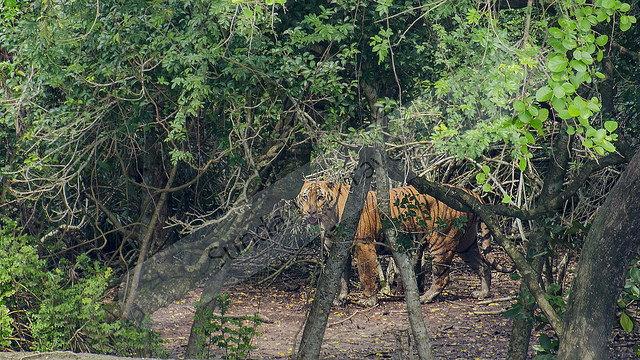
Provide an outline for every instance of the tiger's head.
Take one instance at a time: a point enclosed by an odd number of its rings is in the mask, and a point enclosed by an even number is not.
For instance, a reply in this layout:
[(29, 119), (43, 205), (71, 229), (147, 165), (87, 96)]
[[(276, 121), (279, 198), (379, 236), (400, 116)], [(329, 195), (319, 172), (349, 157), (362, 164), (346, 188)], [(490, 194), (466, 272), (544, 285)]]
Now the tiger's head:
[(336, 185), (331, 183), (315, 181), (305, 181), (299, 194), (296, 199), (296, 203), (301, 211), (304, 218), (311, 225), (318, 225), (324, 230), (330, 229), (336, 225), (340, 220), (349, 188), (344, 185)]

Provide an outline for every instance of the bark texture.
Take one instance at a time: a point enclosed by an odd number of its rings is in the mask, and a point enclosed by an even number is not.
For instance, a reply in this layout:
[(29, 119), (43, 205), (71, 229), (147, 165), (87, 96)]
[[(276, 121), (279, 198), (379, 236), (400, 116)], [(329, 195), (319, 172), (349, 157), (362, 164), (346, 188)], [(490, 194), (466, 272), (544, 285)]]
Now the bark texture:
[(313, 301), (305, 325), (298, 352), (292, 359), (306, 359), (311, 360), (319, 358), (322, 342), (326, 328), (329, 312), (338, 287), (339, 282), (348, 260), (359, 218), (365, 201), (364, 197), (370, 187), (372, 172), (371, 159), (366, 152), (360, 155), (359, 164), (352, 180), (351, 191), (348, 197), (340, 226), (344, 231), (337, 231), (336, 237), (340, 241), (335, 241), (331, 248), (330, 254), (324, 269), (320, 277)]
[(570, 295), (564, 319), (566, 331), (561, 335), (558, 359), (578, 359), (583, 360), (608, 358), (609, 339), (614, 318), (617, 297), (623, 285), (630, 261), (637, 253), (640, 242), (640, 223), (638, 219), (640, 215), (640, 152), (637, 152), (617, 183), (609, 193), (605, 202), (599, 209), (587, 238), (578, 263), (577, 275), (572, 284)]

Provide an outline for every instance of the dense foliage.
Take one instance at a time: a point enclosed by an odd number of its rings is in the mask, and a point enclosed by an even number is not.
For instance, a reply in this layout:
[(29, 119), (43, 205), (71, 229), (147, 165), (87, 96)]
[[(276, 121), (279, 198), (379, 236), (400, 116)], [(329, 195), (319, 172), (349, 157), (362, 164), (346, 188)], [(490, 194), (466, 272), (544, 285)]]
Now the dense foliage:
[[(379, 0), (378, 1), (0, 1), (0, 217), (5, 221), (0, 249), (0, 346), (13, 349), (78, 349), (98, 352), (133, 352), (120, 342), (125, 332), (133, 331), (121, 322), (104, 323), (101, 304), (110, 282), (143, 258), (176, 242), (182, 236), (231, 211), (254, 193), (312, 159), (320, 170), (354, 164), (344, 153), (381, 139), (381, 130), (369, 125), (379, 106), (390, 116), (389, 151), (406, 159), (418, 174), (480, 191), (489, 202), (510, 204), (523, 210), (535, 206), (558, 145), (570, 149), (573, 155), (562, 183), (568, 184), (589, 160), (601, 158), (623, 147), (636, 147), (640, 128), (638, 1), (629, 4), (617, 0), (512, 2)], [(562, 214), (548, 214), (538, 225), (504, 220), (504, 228), (520, 236), (534, 228), (542, 229), (545, 254), (578, 253), (582, 235), (619, 169), (605, 169), (568, 203)], [(569, 144), (558, 144), (559, 135), (569, 134)], [(551, 231), (545, 225), (553, 221), (558, 231)], [(138, 340), (141, 333), (125, 333)]]

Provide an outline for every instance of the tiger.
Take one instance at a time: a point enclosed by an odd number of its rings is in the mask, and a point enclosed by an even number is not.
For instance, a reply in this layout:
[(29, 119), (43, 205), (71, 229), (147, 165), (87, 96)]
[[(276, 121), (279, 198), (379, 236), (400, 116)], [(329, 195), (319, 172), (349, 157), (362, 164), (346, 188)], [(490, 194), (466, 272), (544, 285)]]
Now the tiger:
[[(341, 221), (350, 188), (350, 185), (316, 181), (305, 181), (299, 194), (296, 198), (297, 205), (309, 225), (316, 225), (320, 227), (322, 242), (326, 251), (330, 251), (334, 241), (336, 225)], [(371, 238), (370, 224), (380, 223), (375, 194), (373, 191), (368, 191), (356, 231), (354, 245), (352, 249), (352, 255), (356, 261), (360, 279), (364, 292), (365, 300), (359, 300), (358, 304), (368, 307), (377, 304), (377, 290), (376, 286), (378, 262), (376, 248)], [(348, 284), (351, 266), (350, 261), (348, 261), (340, 281), (340, 286), (333, 305), (341, 305), (348, 296)]]
[[(479, 276), (481, 283), (481, 288), (472, 295), (482, 300), (490, 294), (491, 272), (487, 264), (502, 272), (511, 272), (514, 268), (500, 266), (490, 255), (491, 235), (486, 225), (473, 213), (457, 211), (428, 195), (421, 194), (412, 186), (390, 189), (391, 219), (395, 219), (397, 228), (401, 234), (419, 237), (420, 251), (429, 251), (432, 257), (432, 285), (420, 298), (421, 302), (426, 303), (433, 301), (443, 290), (449, 282), (450, 269), (454, 255), (458, 254)], [(352, 254), (356, 262), (360, 279), (364, 292), (364, 299), (359, 300), (357, 304), (369, 307), (378, 303), (376, 282), (378, 274), (377, 254), (384, 251), (380, 244), (384, 243), (382, 224), (377, 208), (377, 200), (375, 192), (369, 190), (357, 227)], [(329, 251), (333, 242), (335, 226), (341, 221), (349, 190), (349, 185), (306, 180), (296, 200), (304, 218), (309, 224), (321, 226), (324, 247)], [(341, 304), (348, 295), (348, 268), (342, 276), (339, 292), (333, 304)], [(481, 198), (473, 192), (462, 189), (481, 202)], [(481, 237), (478, 243), (476, 227), (480, 229)]]

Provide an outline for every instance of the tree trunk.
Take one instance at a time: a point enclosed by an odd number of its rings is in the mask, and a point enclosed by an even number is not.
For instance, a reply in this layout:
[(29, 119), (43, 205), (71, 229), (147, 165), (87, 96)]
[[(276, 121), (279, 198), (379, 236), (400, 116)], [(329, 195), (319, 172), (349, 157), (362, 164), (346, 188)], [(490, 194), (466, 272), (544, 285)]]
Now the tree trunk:
[[(569, 156), (568, 148), (571, 140), (566, 131), (566, 127), (564, 125), (557, 138), (552, 154), (552, 159), (546, 172), (544, 179), (545, 179), (538, 203), (548, 203), (558, 195), (562, 189), (562, 185), (568, 168)], [(525, 360), (527, 357), (533, 324), (533, 317), (535, 308), (535, 304), (527, 304), (525, 306), (525, 318), (521, 319), (517, 318), (513, 320), (511, 333), (507, 357), (508, 360)], [(527, 253), (543, 254), (548, 245), (544, 241), (539, 234), (532, 235), (527, 244)], [(531, 263), (531, 267), (538, 280), (538, 284), (541, 284), (541, 274), (544, 262), (549, 255), (542, 255), (534, 258)], [(529, 296), (529, 289), (523, 280), (520, 287), (520, 297)], [(535, 229), (531, 233), (535, 233)]]
[(561, 336), (558, 359), (608, 359), (609, 339), (615, 313), (616, 301), (624, 282), (626, 272), (632, 258), (637, 254), (640, 243), (640, 223), (638, 219), (640, 215), (640, 150), (634, 157), (614, 187), (609, 193), (603, 205), (599, 208), (591, 229), (588, 234), (577, 266), (577, 275), (572, 284), (564, 320), (564, 332)]
[(365, 154), (360, 154), (360, 159), (351, 184), (351, 192), (348, 197), (343, 214), (341, 224), (342, 231), (337, 231), (336, 235), (342, 241), (334, 241), (326, 264), (323, 272), (320, 276), (314, 297), (303, 332), (298, 352), (293, 359), (318, 359), (328, 319), (328, 315), (336, 293), (340, 279), (349, 258), (349, 253), (352, 246), (357, 226), (364, 203), (366, 193), (370, 187), (371, 179), (371, 159)]
[(203, 289), (200, 303), (196, 310), (193, 321), (185, 354), (185, 359), (193, 359), (204, 355), (205, 346), (204, 341), (206, 340), (199, 330), (204, 327), (205, 321), (203, 314), (205, 309), (214, 310), (217, 304), (216, 297), (221, 293), (227, 275), (231, 266), (231, 262), (226, 262), (223, 267), (209, 278)]
[[(399, 270), (403, 285), (408, 317), (418, 352), (418, 356), (422, 360), (434, 359), (428, 333), (424, 321), (415, 271), (413, 257), (409, 251), (400, 251), (401, 247), (397, 242), (397, 237), (394, 229), (385, 227), (384, 231), (387, 241), (387, 245), (391, 248), (394, 260)], [(378, 204), (379, 210), (382, 214), (391, 214), (390, 207), (390, 187), (386, 163), (386, 154), (383, 147), (379, 146), (376, 153), (376, 163), (379, 165), (376, 168), (376, 175), (378, 190), (379, 194), (387, 194), (387, 199), (380, 195)]]
[[(428, 333), (424, 321), (414, 266), (413, 257), (409, 251), (400, 251), (395, 229), (384, 228), (387, 245), (391, 248), (394, 260), (400, 272), (403, 284), (408, 316), (420, 360), (434, 359)], [(379, 196), (378, 209), (383, 214), (391, 214), (390, 207), (390, 193), (389, 168), (387, 163), (388, 157), (385, 150), (385, 142), (381, 141), (376, 144), (375, 159), (375, 171)], [(378, 97), (378, 91), (375, 87), (363, 82), (364, 93), (368, 100), (375, 124), (385, 133), (388, 127), (388, 119), (382, 107), (377, 103)], [(382, 194), (386, 195), (386, 201)]]
[[(142, 266), (146, 259), (146, 255), (150, 245), (157, 224), (159, 223), (160, 213), (166, 202), (169, 195), (167, 191), (161, 192), (161, 194), (152, 216), (147, 226), (147, 230), (142, 242), (139, 257), (132, 277), (132, 281), (128, 291), (127, 297), (123, 307), (123, 318), (130, 318), (133, 309), (134, 301), (135, 301), (142, 272)], [(167, 190), (171, 188), (176, 174), (178, 165), (177, 164), (172, 167), (172, 168), (164, 190)]]

